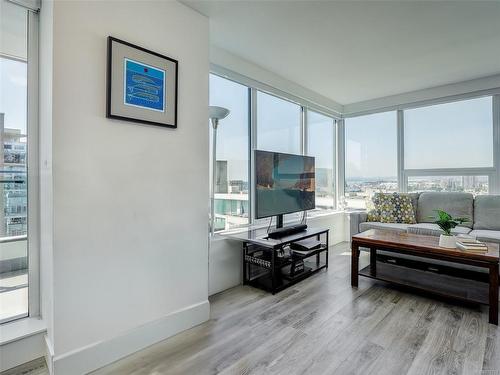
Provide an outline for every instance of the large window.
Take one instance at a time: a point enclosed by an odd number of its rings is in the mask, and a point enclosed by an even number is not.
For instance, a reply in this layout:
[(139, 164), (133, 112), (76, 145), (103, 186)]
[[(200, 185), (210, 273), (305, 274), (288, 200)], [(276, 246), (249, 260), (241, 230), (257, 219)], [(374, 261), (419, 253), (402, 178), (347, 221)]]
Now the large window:
[(490, 190), (490, 178), (494, 173), (493, 109), (492, 96), (472, 99), (412, 109), (404, 111), (404, 173), (405, 183), (408, 191), (448, 191), (469, 192), (475, 194), (487, 194)]
[(28, 231), (27, 156), (27, 130), (28, 126), (27, 115), (28, 78), (27, 59), (27, 10), (17, 5), (2, 1), (0, 5), (0, 32), (2, 42), (0, 46), (0, 323), (27, 316), (28, 312), (28, 246), (27, 237)]
[(210, 105), (225, 107), (230, 110), (230, 114), (225, 119), (221, 120), (218, 127), (216, 156), (217, 164), (216, 170), (215, 203), (215, 230), (222, 230), (249, 223), (249, 114), (249, 91), (247, 87), (215, 75), (210, 75)]
[(308, 109), (307, 114), (307, 154), (315, 157), (316, 181), (316, 205), (317, 209), (331, 209), (335, 207), (335, 195), (334, 184), (336, 172), (335, 171), (335, 120), (331, 118)]
[(301, 154), (301, 108), (299, 105), (259, 91), (257, 93), (257, 149), (296, 154)]
[(492, 100), (491, 96), (469, 100), (449, 103), (407, 110), (404, 111), (404, 151), (405, 169), (468, 168), (493, 167), (493, 137)]
[[(220, 231), (250, 224), (268, 224), (268, 219), (257, 220), (252, 218), (251, 189), (251, 149), (256, 149), (295, 154), (307, 154), (316, 157), (316, 211), (336, 208), (336, 162), (337, 158), (336, 139), (336, 120), (332, 117), (311, 109), (304, 104), (296, 104), (301, 100), (296, 98), (285, 99), (236, 82), (215, 74), (210, 74), (210, 105), (225, 107), (230, 110), (229, 116), (220, 121), (218, 126), (215, 173), (214, 216), (214, 229)], [(301, 219), (302, 213), (287, 214), (284, 221)]]
[(370, 115), (345, 119), (345, 174), (346, 184), (345, 191), (347, 208), (364, 208), (375, 192), (392, 192), (398, 190), (397, 171), (397, 112), (386, 112)]

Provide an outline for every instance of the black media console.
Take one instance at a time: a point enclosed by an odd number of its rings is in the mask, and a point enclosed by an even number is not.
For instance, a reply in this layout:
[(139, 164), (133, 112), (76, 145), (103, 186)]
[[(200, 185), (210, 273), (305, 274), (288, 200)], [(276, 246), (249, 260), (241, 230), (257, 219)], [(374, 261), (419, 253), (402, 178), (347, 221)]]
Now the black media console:
[[(270, 238), (265, 230), (251, 230), (239, 233), (227, 234), (226, 236), (243, 242), (243, 283), (268, 291), (274, 294), (306, 278), (319, 271), (328, 267), (329, 229), (319, 228), (308, 228), (303, 231), (279, 238)], [(294, 253), (290, 248), (290, 243), (313, 237), (322, 242), (320, 247), (309, 252), (305, 255)]]

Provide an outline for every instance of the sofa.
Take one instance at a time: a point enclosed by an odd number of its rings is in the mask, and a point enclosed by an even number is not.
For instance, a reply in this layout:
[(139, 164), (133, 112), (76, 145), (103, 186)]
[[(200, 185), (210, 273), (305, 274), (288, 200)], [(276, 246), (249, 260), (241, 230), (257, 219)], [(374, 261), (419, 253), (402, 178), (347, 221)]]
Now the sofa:
[(415, 213), (417, 224), (382, 223), (378, 222), (367, 222), (367, 212), (358, 211), (349, 213), (349, 220), (350, 236), (371, 229), (380, 229), (397, 232), (403, 232), (426, 235), (438, 236), (443, 233), (433, 221), (436, 214), (434, 210), (439, 209), (446, 211), (455, 217), (468, 217), (469, 221), (458, 226), (452, 230), (453, 235), (466, 234), (476, 237), (480, 241), (500, 243), (500, 195), (480, 195), (475, 197), (470, 193), (450, 192), (425, 192), (423, 193), (410, 193)]

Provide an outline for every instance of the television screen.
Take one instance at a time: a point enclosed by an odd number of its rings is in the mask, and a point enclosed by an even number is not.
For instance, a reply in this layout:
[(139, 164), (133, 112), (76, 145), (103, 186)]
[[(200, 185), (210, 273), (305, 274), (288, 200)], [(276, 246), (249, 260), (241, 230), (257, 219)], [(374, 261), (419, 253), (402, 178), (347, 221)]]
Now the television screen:
[(256, 218), (263, 218), (278, 215), (313, 209), (315, 208), (315, 161), (314, 157), (256, 150), (255, 154), (256, 198)]

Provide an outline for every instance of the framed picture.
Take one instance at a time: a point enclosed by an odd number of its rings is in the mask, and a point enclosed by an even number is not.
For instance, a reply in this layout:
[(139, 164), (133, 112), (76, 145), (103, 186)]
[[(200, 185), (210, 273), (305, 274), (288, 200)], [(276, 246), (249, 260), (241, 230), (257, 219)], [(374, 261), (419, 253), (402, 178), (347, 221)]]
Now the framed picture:
[(109, 36), (108, 41), (107, 72), (107, 117), (111, 118), (167, 127), (177, 128), (177, 99), (178, 77), (178, 61), (160, 54)]

